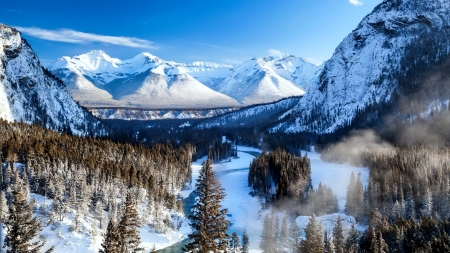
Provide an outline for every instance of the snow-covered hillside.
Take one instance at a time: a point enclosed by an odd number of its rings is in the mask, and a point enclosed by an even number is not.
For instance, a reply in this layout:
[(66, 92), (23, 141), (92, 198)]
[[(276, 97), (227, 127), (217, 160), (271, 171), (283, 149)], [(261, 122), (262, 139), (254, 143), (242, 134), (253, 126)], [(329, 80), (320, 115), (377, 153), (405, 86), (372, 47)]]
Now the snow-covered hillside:
[(133, 120), (149, 120), (172, 119), (200, 119), (209, 118), (227, 113), (236, 110), (235, 108), (218, 108), (214, 109), (192, 110), (154, 110), (132, 109), (115, 109), (98, 108), (94, 109), (90, 109), (91, 113), (99, 118), (104, 119), (110, 119)]
[[(357, 112), (363, 110), (369, 105), (382, 104), (390, 101), (394, 92), (398, 91), (398, 81), (417, 61), (425, 56), (430, 59), (434, 59), (448, 55), (450, 46), (446, 35), (442, 35), (448, 33), (447, 25), (450, 21), (450, 3), (446, 1), (384, 1), (375, 8), (373, 12), (365, 17), (355, 30), (350, 33), (337, 48), (331, 59), (325, 63), (324, 68), (319, 77), (302, 100), (292, 111), (292, 115), (296, 120), (281, 124), (273, 130), (283, 130), (291, 132), (306, 131), (315, 131), (321, 133), (328, 133), (348, 124), (354, 119)], [(438, 50), (433, 49), (432, 44), (425, 45), (421, 48), (416, 45), (425, 38), (442, 41)], [(411, 59), (407, 58), (406, 49), (410, 52)], [(423, 62), (422, 69), (426, 67), (428, 62)], [(434, 36), (439, 33), (443, 36)]]
[(149, 109), (197, 109), (227, 107), (235, 107), (252, 104), (272, 102), (290, 96), (302, 95), (319, 73), (320, 67), (293, 56), (271, 57), (250, 60), (239, 66), (235, 66), (206, 62), (196, 62), (185, 64), (165, 61), (148, 53), (142, 53), (129, 60), (122, 60), (108, 56), (104, 51), (95, 50), (88, 53), (72, 57), (62, 57), (49, 66), (50, 70), (64, 81), (68, 87), (73, 98), (85, 106), (98, 108), (115, 107), (133, 107)]
[(304, 95), (304, 91), (294, 85), (291, 81), (280, 76), (274, 69), (275, 66), (279, 67), (277, 70), (287, 76), (291, 79), (295, 78), (289, 74), (290, 72), (295, 73), (296, 67), (293, 65), (287, 65), (288, 68), (283, 68), (282, 64), (275, 64), (276, 60), (270, 60), (273, 58), (268, 58), (269, 61), (259, 58), (255, 58), (246, 62), (234, 70), (232, 74), (216, 87), (218, 91), (236, 99), (239, 103), (246, 105), (268, 102), (279, 100), (284, 97)]
[(0, 24), (0, 117), (9, 121), (23, 121), (27, 123), (37, 123), (52, 129), (65, 129), (70, 131), (75, 134), (81, 135), (94, 133), (101, 134), (103, 128), (101, 123), (96, 119), (86, 110), (80, 107), (70, 96), (65, 86), (58, 80), (53, 77), (48, 71), (41, 67), (39, 60), (26, 41), (21, 36), (19, 32), (13, 28)]
[(231, 112), (204, 120), (197, 125), (198, 129), (217, 127), (249, 127), (254, 126), (263, 127), (280, 120), (283, 120), (286, 115), (288, 115), (292, 107), (298, 103), (301, 98), (299, 97), (292, 97), (294, 98), (289, 98), (273, 103), (249, 106), (236, 111)]

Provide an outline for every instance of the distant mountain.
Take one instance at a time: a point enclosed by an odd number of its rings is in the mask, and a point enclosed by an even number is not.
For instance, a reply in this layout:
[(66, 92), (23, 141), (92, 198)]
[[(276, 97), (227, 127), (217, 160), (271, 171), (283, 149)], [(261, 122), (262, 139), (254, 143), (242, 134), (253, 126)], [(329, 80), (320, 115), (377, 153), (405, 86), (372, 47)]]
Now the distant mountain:
[[(269, 129), (270, 132), (304, 132), (320, 134), (344, 133), (348, 129), (380, 126), (387, 117), (409, 119), (420, 117), (440, 108), (448, 108), (450, 93), (446, 76), (435, 69), (447, 69), (450, 64), (450, 26), (450, 3), (446, 1), (419, 0), (395, 1), (384, 1), (362, 20), (355, 30), (348, 35), (336, 49), (331, 59), (324, 63), (305, 95), (294, 105), (290, 108), (285, 107), (285, 102), (272, 104), (270, 108), (285, 108), (286, 112), (278, 121), (277, 125)], [(214, 122), (209, 119), (200, 125), (205, 127), (209, 125), (234, 126), (236, 120), (244, 117), (263, 118), (266, 113), (264, 104), (253, 110), (237, 111), (213, 118)], [(279, 60), (255, 59), (252, 64), (246, 63), (256, 69), (265, 65), (280, 66), (278, 62), (290, 62)], [(291, 75), (298, 78), (288, 79), (293, 82), (302, 78), (281, 66), (275, 73), (287, 80)], [(250, 78), (257, 79), (258, 72), (254, 71)]]
[(321, 67), (305, 62), (303, 59), (286, 55), (282, 57), (277, 57), (255, 58), (246, 62), (239, 66), (223, 81), (213, 88), (218, 91), (227, 95), (235, 99), (242, 104), (248, 105), (275, 101), (286, 97), (303, 95), (310, 85), (319, 74)]
[(123, 60), (112, 58), (102, 51), (90, 51), (92, 52), (73, 57), (62, 57), (48, 67), (49, 69), (66, 83), (73, 98), (85, 106), (98, 108), (119, 107), (157, 109), (189, 109), (231, 107), (237, 107), (257, 103), (270, 102), (291, 96), (301, 95), (305, 92), (296, 86), (308, 87), (310, 82), (317, 76), (319, 67), (292, 56), (287, 56), (283, 58), (268, 58), (251, 60), (238, 67), (208, 62), (195, 62), (186, 64), (164, 61), (148, 53), (142, 53), (129, 60)]
[[(418, 92), (420, 88), (419, 80), (422, 74), (434, 66), (447, 60), (450, 55), (449, 27), (450, 19), (450, 5), (449, 1), (420, 0), (413, 0), (405, 1), (396, 0), (392, 1), (384, 1), (362, 20), (355, 30), (350, 33), (336, 49), (332, 58), (325, 63), (323, 70), (307, 93), (293, 109), (291, 113), (291, 119), (271, 130), (281, 130), (291, 132), (297, 132), (310, 131), (318, 133), (331, 133), (345, 127), (362, 127), (379, 124), (388, 107), (393, 108), (399, 107), (398, 98), (408, 96), (413, 92)], [(439, 97), (435, 96), (430, 102)]]
[(102, 124), (86, 110), (78, 105), (70, 96), (65, 85), (48, 71), (41, 66), (38, 59), (28, 43), (21, 36), (20, 32), (13, 28), (0, 24), (0, 118), (10, 121), (23, 121), (27, 123), (36, 123), (51, 129), (69, 131), (77, 135), (104, 134), (104, 128)]

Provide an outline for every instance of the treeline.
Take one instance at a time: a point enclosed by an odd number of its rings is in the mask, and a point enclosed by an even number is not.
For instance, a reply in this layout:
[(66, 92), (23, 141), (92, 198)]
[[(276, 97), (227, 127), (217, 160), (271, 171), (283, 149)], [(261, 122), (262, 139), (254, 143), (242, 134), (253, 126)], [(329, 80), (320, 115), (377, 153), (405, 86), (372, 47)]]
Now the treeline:
[(320, 184), (317, 189), (312, 189), (311, 180), (311, 168), (310, 161), (306, 154), (304, 157), (293, 155), (282, 149), (278, 149), (269, 153), (265, 152), (251, 162), (248, 178), (248, 184), (252, 189), (252, 194), (257, 195), (263, 199), (265, 203), (274, 202), (280, 205), (284, 204), (288, 205), (291, 213), (302, 215), (309, 215), (313, 212), (323, 214), (336, 212), (338, 208), (337, 199), (330, 188)]
[[(106, 221), (105, 212), (109, 215), (108, 219), (115, 221), (120, 217), (123, 203), (128, 192), (132, 194), (138, 205), (147, 205), (143, 218), (144, 224), (148, 224), (158, 231), (176, 227), (171, 218), (163, 214), (163, 210), (181, 210), (181, 204), (174, 195), (174, 191), (183, 188), (191, 179), (191, 167), (192, 153), (196, 150), (190, 145), (176, 149), (170, 145), (157, 144), (150, 148), (140, 145), (123, 144), (104, 139), (76, 137), (43, 129), (36, 125), (29, 125), (22, 123), (9, 123), (5, 121), (0, 121), (0, 144), (2, 161), (4, 165), (1, 171), (2, 179), (0, 183), (1, 189), (5, 191), (8, 197), (18, 182), (31, 192), (53, 199), (53, 204), (48, 215), (49, 222), (57, 225), (71, 208), (77, 212), (73, 224), (73, 230), (79, 230), (82, 219), (87, 214), (95, 215), (99, 221), (100, 230)], [(23, 166), (12, 166), (18, 162)]]
[[(338, 216), (335, 225), (328, 234), (329, 229), (324, 229), (313, 213), (308, 224), (305, 229), (300, 228), (294, 219), (283, 218), (281, 223), (276, 214), (267, 214), (264, 219), (263, 225), (263, 229), (261, 237), (260, 249), (265, 253), (307, 252), (318, 253), (340, 253), (347, 252), (349, 253), (358, 252), (359, 248), (359, 240), (360, 236), (354, 225), (351, 228), (346, 234), (340, 216)], [(381, 252), (379, 251), (367, 251), (370, 252)]]

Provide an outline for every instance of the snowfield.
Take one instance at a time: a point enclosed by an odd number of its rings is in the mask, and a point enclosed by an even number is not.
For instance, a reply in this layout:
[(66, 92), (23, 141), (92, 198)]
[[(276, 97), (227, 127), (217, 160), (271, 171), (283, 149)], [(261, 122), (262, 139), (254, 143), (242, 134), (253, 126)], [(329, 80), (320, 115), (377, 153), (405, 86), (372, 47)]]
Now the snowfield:
[[(247, 181), (250, 162), (256, 157), (244, 152), (257, 152), (261, 154), (262, 150), (250, 147), (238, 146), (238, 159), (232, 159), (228, 162), (217, 163), (212, 166), (220, 182), (225, 189), (227, 195), (222, 203), (223, 208), (228, 208), (229, 220), (231, 224), (228, 233), (237, 232), (241, 237), (245, 228), (250, 238), (250, 252), (261, 252), (259, 248), (261, 234), (263, 221), (265, 214), (270, 213), (270, 210), (262, 210), (258, 198), (249, 195), (250, 190)], [(345, 205), (346, 189), (349, 183), (351, 173), (361, 173), (363, 185), (367, 187), (369, 172), (367, 168), (356, 167), (348, 165), (331, 163), (325, 162), (320, 159), (320, 154), (313, 151), (306, 154), (311, 159), (312, 175), (312, 185), (316, 189), (321, 182), (331, 188), (338, 198), (340, 211), (339, 213), (326, 215), (317, 217), (324, 228), (330, 231), (333, 227), (339, 215), (341, 216), (343, 227), (347, 231), (355, 221), (354, 217), (343, 214), (343, 211)], [(192, 185), (194, 186), (202, 163), (207, 158), (205, 157), (193, 163), (193, 178)], [(299, 216), (296, 221), (303, 230), (309, 222), (310, 216)], [(191, 191), (183, 191), (183, 197), (187, 197), (194, 188), (193, 186)], [(283, 213), (277, 213), (281, 220), (284, 215)], [(357, 226), (357, 229), (364, 230), (365, 226)]]

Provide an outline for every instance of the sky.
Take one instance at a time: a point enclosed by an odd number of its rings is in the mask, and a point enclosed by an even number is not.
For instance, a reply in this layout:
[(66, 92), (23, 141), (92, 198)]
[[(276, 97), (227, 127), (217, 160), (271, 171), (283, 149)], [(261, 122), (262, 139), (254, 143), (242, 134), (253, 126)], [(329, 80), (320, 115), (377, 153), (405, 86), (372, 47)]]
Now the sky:
[(45, 66), (63, 56), (74, 56), (94, 50), (102, 50), (112, 57), (123, 59), (129, 59), (142, 52), (148, 52), (164, 60), (185, 63), (196, 61), (205, 61), (236, 65), (253, 58), (284, 53), (301, 57), (318, 65), (330, 58), (339, 44), (382, 0), (192, 0), (138, 0), (116, 1), (94, 0), (61, 1), (47, 0), (4, 0), (0, 12), (0, 23), (17, 28), (28, 41)]

